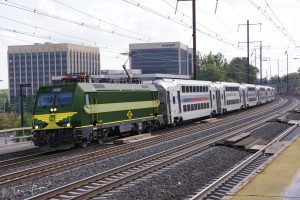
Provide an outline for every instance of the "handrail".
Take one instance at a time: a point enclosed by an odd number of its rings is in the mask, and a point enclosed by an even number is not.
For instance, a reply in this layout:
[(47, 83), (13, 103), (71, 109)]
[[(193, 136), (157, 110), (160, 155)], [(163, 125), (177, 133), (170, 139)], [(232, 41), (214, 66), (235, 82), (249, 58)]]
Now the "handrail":
[(18, 128), (4, 129), (0, 130), (0, 134), (3, 133), (15, 131), (30, 130), (33, 128), (31, 127), (20, 127), (22, 128)]
[(8, 144), (10, 142), (8, 141), (13, 141), (14, 143), (18, 143), (25, 140), (29, 139), (33, 136), (30, 134), (26, 135), (26, 133), (31, 132), (32, 128), (33, 127), (22, 127), (20, 128), (16, 128), (6, 129), (0, 130), (0, 142), (1, 140), (5, 143), (0, 144), (0, 146), (4, 146)]

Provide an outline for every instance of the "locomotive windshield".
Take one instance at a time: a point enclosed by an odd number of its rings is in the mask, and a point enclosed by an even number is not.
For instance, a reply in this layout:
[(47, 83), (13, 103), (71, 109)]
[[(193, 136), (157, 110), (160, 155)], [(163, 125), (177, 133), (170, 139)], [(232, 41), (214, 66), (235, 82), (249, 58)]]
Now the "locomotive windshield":
[(64, 105), (71, 104), (72, 102), (72, 92), (62, 92), (58, 94), (57, 93), (56, 99), (56, 103), (54, 104), (59, 105)]
[(49, 93), (39, 94), (38, 99), (37, 107), (38, 106), (42, 107), (45, 106), (50, 106), (54, 104), (57, 105), (67, 105), (72, 103), (72, 92), (61, 92), (57, 93)]
[(46, 94), (40, 94), (38, 98), (38, 104), (36, 105), (41, 106), (50, 106), (52, 105), (54, 101), (54, 97), (55, 95), (50, 93), (50, 94), (48, 93)]

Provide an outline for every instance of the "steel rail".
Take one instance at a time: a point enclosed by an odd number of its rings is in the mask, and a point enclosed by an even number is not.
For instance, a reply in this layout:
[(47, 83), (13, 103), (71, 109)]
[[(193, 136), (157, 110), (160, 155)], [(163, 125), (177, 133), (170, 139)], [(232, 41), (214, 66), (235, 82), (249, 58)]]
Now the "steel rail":
[[(174, 163), (179, 161), (174, 158), (171, 162), (167, 161), (164, 163), (160, 163), (156, 166), (150, 167), (144, 170), (141, 170), (134, 174), (129, 176), (124, 177), (114, 182), (110, 182), (105, 185), (94, 182), (102, 179), (109, 178), (108, 176), (112, 176), (117, 177), (116, 173), (124, 172), (120, 169), (126, 168), (127, 170), (130, 165), (131, 169), (134, 162), (136, 164), (132, 167), (137, 169), (137, 165), (141, 165), (141, 161), (148, 159), (159, 159), (155, 156), (167, 155), (169, 156), (173, 153), (178, 155), (178, 151), (183, 148), (191, 148), (195, 151), (200, 151), (219, 140), (227, 138), (237, 134), (246, 130), (250, 130), (255, 127), (262, 126), (264, 122), (275, 116), (266, 117), (262, 115), (258, 120), (262, 119), (258, 124), (254, 124), (257, 120), (257, 119), (249, 121), (244, 124), (239, 125), (240, 128), (237, 131), (237, 127), (231, 128), (231, 130), (224, 130), (222, 131), (191, 142), (168, 150), (148, 157), (122, 166), (106, 172), (75, 182), (54, 190), (33, 197), (28, 199), (45, 199), (52, 198), (59, 199), (59, 195), (63, 194), (63, 197), (72, 196), (68, 192), (78, 189), (80, 187), (86, 187), (80, 191), (86, 190), (88, 191), (81, 194), (76, 191), (72, 191), (73, 197), (70, 199), (86, 199), (107, 191), (140, 177), (145, 175), (156, 170)], [(179, 158), (181, 159), (189, 157), (185, 155)], [(92, 183), (94, 186), (87, 186)], [(191, 154), (194, 155), (195, 153)], [(244, 125), (247, 124), (247, 126)]]
[[(68, 152), (62, 152), (58, 153), (55, 155), (46, 155), (44, 154), (51, 153), (55, 153), (51, 151), (50, 152), (46, 152), (25, 156), (17, 157), (12, 159), (8, 159), (0, 162), (0, 170), (4, 170), (22, 165), (30, 164), (33, 162), (43, 161), (46, 159), (50, 159), (54, 157), (68, 155)], [(204, 130), (208, 128), (217, 126), (218, 125), (222, 125), (231, 120), (240, 119), (243, 115), (248, 116), (252, 113), (258, 114), (256, 112), (261, 110), (263, 111), (270, 107), (273, 108), (274, 105), (270, 104), (266, 104), (268, 105), (264, 105), (264, 107), (259, 107), (251, 108), (251, 110), (247, 110), (247, 112), (243, 112), (243, 113), (240, 112), (235, 115), (228, 116), (228, 115), (223, 118), (222, 117), (222, 121), (215, 121), (210, 123), (193, 125), (188, 127), (188, 129), (192, 130), (190, 129), (196, 128)], [(171, 134), (165, 134), (161, 137), (166, 137)], [(172, 137), (174, 137), (174, 133), (172, 131)], [(97, 150), (93, 152), (99, 152), (99, 150)], [(181, 129), (183, 128), (184, 130), (184, 127), (180, 127)], [(179, 130), (175, 130), (176, 133)], [(115, 147), (110, 147), (113, 148)]]
[[(94, 152), (83, 155), (65, 160), (60, 161), (50, 164), (36, 167), (8, 174), (0, 176), (0, 186), (6, 186), (14, 184), (28, 180), (55, 173), (82, 165), (95, 161), (114, 156), (121, 154), (124, 154), (124, 150), (126, 150), (125, 153), (129, 151), (135, 150), (146, 146), (150, 144), (157, 143), (165, 141), (165, 138), (157, 138), (156, 136), (155, 141), (151, 140), (147, 142), (143, 141), (137, 144), (131, 143), (133, 144), (124, 145), (114, 148), (107, 149), (107, 150), (99, 155), (99, 152)], [(181, 130), (180, 134), (186, 136), (186, 133), (183, 134)], [(234, 130), (237, 127), (233, 127)], [(190, 131), (192, 129), (186, 129)]]
[(283, 138), (295, 129), (300, 124), (296, 124), (294, 125), (285, 131), (257, 152), (248, 158), (237, 166), (232, 169), (221, 177), (208, 186), (196, 195), (191, 198), (190, 200), (199, 200), (204, 198), (207, 196), (218, 187), (235, 174), (243, 168), (248, 165), (265, 152), (266, 149), (274, 143), (282, 139)]

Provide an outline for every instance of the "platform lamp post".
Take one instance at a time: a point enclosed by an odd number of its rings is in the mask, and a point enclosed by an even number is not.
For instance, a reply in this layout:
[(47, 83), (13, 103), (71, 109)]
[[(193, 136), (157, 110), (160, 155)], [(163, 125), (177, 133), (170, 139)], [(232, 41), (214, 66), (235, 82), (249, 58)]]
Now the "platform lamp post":
[(21, 100), (20, 98), (21, 104), (21, 127), (24, 127), (24, 118), (23, 103), (23, 93), (22, 88), (25, 87), (31, 87), (31, 84), (25, 83), (22, 84), (21, 82), (20, 87), (20, 92)]

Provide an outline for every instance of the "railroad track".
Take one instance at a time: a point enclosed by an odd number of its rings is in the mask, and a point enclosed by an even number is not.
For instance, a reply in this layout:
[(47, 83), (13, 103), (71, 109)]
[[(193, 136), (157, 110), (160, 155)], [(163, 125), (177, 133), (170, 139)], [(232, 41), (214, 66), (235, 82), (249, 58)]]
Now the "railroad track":
[[(182, 131), (189, 131), (191, 134), (200, 130), (195, 128), (184, 128), (176, 132), (176, 131), (162, 137), (156, 137), (137, 143), (128, 144), (116, 147), (106, 149), (105, 152), (98, 151), (75, 157), (65, 160), (60, 161), (46, 165), (36, 167), (25, 170), (12, 173), (0, 176), (0, 184), (2, 187), (19, 183), (28, 180), (56, 173), (72, 168), (86, 164), (95, 161), (125, 153), (134, 150), (155, 144), (165, 141), (167, 137), (169, 140), (173, 138), (177, 138), (180, 136), (186, 136), (188, 133)], [(264, 112), (274, 109), (273, 107), (268, 110)], [(281, 104), (276, 107), (282, 107)], [(236, 129), (236, 127), (233, 127), (232, 130)], [(286, 101), (282, 102), (286, 104)]]
[(148, 174), (156, 171), (199, 153), (217, 141), (230, 137), (242, 132), (251, 130), (263, 125), (264, 122), (274, 117), (274, 116), (269, 117), (264, 116), (250, 121), (244, 124), (240, 124), (236, 127), (225, 130), (188, 143), (165, 151), (133, 162), (116, 168), (70, 184), (48, 192), (35, 196), (29, 199), (47, 199), (51, 198), (58, 199), (88, 199), (109, 191), (119, 187), (126, 183), (133, 181)]
[[(0, 171), (3, 171), (7, 169), (11, 169), (22, 165), (30, 164), (54, 158), (64, 156), (69, 154), (69, 152), (45, 152), (41, 153), (38, 153), (6, 160), (0, 162)], [(217, 121), (210, 123), (202, 124), (190, 125), (189, 124), (188, 129), (194, 130), (195, 128), (201, 130), (199, 129), (204, 130), (212, 127), (219, 126), (220, 126), (229, 122), (230, 121), (235, 121), (235, 120), (243, 118), (243, 116), (248, 116), (265, 110), (271, 108), (273, 108), (275, 102), (271, 102), (273, 103), (268, 104), (263, 107), (260, 107), (252, 108), (246, 112), (240, 112), (236, 114), (232, 115), (228, 115), (224, 117), (220, 118), (222, 119), (221, 121)], [(162, 136), (165, 140), (175, 138), (174, 135), (175, 136), (173, 132), (170, 134), (166, 134)], [(104, 149), (99, 149), (94, 151), (94, 153), (98, 153)], [(185, 124), (184, 126), (180, 126), (180, 130), (184, 129)], [(158, 135), (162, 132), (160, 131), (159, 131), (154, 134)], [(178, 132), (178, 129), (174, 131)], [(176, 137), (178, 137), (177, 134)], [(174, 127), (173, 130), (175, 129)]]
[[(230, 121), (235, 121), (235, 120), (243, 118), (243, 116), (248, 116), (254, 114), (256, 114), (267, 109), (269, 110), (279, 106), (275, 104), (271, 103), (266, 105), (265, 104), (263, 108), (261, 107), (252, 108), (251, 110), (247, 110), (247, 112), (240, 112), (236, 114), (232, 115), (228, 115), (224, 117), (220, 118), (222, 119), (221, 121), (217, 121), (210, 123), (191, 125), (185, 125), (179, 126), (180, 130), (181, 131), (170, 128), (168, 131), (176, 131), (171, 134), (165, 134), (164, 136), (167, 140), (169, 136), (171, 140), (174, 136), (178, 137), (178, 135), (174, 135), (178, 132), (184, 131), (187, 129), (194, 130), (192, 131), (204, 130), (212, 127), (219, 126), (220, 126), (229, 122)], [(23, 165), (35, 163), (41, 161), (47, 160), (61, 156), (69, 155), (69, 152), (44, 152), (42, 153), (34, 154), (15, 158), (7, 160), (1, 161), (0, 162), (0, 171), (17, 167)], [(159, 131), (154, 134), (157, 135), (161, 134), (161, 131)], [(95, 153), (99, 153), (99, 150), (96, 150)], [(100, 149), (101, 152), (104, 149)], [(178, 127), (175, 128), (178, 129)], [(283, 103), (286, 101), (282, 102)], [(53, 154), (56, 153), (55, 155)]]
[(295, 125), (291, 127), (285, 131), (273, 140), (263, 148), (253, 155), (235, 167), (218, 179), (203, 189), (190, 199), (193, 200), (198, 200), (202, 199), (209, 200), (220, 199), (223, 197), (225, 197), (230, 190), (252, 173), (256, 171), (260, 166), (268, 160), (271, 156), (264, 155), (264, 151), (271, 145), (276, 142), (282, 139), (294, 130), (299, 124), (295, 124)]

